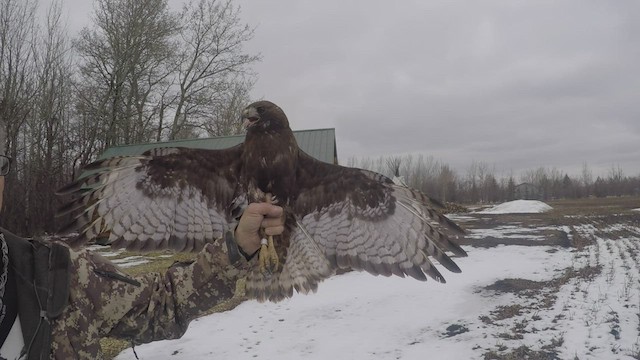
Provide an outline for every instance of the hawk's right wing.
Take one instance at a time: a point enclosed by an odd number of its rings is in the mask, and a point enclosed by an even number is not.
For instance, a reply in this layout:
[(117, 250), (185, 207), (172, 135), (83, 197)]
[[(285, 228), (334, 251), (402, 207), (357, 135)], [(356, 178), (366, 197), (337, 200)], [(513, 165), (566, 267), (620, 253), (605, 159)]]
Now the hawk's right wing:
[(59, 190), (57, 194), (73, 194), (77, 197), (59, 210), (58, 216), (72, 215), (73, 219), (63, 231), (77, 229), (81, 234), (69, 242), (73, 247), (98, 240), (113, 247), (147, 251), (169, 248), (179, 251), (198, 251), (208, 242), (212, 242), (221, 237), (227, 229), (231, 227), (246, 204), (246, 197), (243, 190), (239, 188), (240, 158), (243, 148), (241, 144), (225, 150), (211, 150), (180, 148), (157, 148), (136, 156), (124, 156), (96, 161), (85, 168), (94, 174), (79, 179)]

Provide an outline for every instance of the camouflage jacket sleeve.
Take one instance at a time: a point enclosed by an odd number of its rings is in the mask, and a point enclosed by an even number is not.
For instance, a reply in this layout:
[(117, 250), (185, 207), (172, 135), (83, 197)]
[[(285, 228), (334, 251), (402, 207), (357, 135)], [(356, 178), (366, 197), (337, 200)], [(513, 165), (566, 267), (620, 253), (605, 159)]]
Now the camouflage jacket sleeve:
[(146, 343), (156, 340), (178, 338), (184, 334), (190, 321), (203, 314), (216, 304), (233, 297), (236, 281), (247, 265), (245, 260), (235, 266), (229, 265), (226, 246), (221, 240), (213, 244), (208, 244), (198, 255), (193, 263), (186, 265), (174, 265), (163, 273), (151, 273), (131, 278), (102, 256), (86, 251), (71, 251), (72, 271), (70, 282), (70, 300), (62, 315), (52, 324), (52, 349), (54, 358), (66, 359), (83, 358), (101, 358), (99, 339), (106, 336), (129, 339), (137, 343)]

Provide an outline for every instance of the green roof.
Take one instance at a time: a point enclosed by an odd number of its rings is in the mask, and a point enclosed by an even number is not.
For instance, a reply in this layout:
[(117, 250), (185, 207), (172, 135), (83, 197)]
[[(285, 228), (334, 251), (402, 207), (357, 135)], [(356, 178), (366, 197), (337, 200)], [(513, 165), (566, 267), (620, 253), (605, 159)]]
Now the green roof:
[[(236, 145), (244, 141), (245, 135), (229, 136), (191, 139), (129, 145), (116, 146), (108, 148), (100, 157), (101, 159), (119, 156), (134, 155), (138, 155), (150, 149), (161, 147), (179, 147), (209, 149), (225, 149)], [(293, 131), (294, 135), (299, 146), (306, 153), (321, 161), (333, 164), (337, 164), (337, 154), (335, 138), (335, 129), (330, 128), (326, 129), (318, 129)]]

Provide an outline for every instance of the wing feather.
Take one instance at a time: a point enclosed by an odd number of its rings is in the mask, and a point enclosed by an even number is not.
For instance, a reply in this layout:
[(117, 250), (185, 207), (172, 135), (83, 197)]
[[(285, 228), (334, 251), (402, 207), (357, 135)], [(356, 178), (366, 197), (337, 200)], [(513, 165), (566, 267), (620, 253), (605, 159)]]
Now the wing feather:
[(146, 251), (169, 248), (181, 251), (197, 251), (207, 243), (216, 239), (235, 222), (235, 216), (246, 203), (246, 197), (238, 184), (240, 156), (244, 147), (238, 146), (223, 150), (212, 150), (177, 148), (164, 148), (152, 149), (139, 156), (125, 156), (96, 161), (85, 168), (94, 174), (77, 180), (57, 191), (60, 195), (71, 194), (77, 196), (59, 209), (58, 216), (72, 215), (72, 219), (63, 231), (79, 228), (80, 235), (71, 241), (71, 246), (80, 246), (89, 242), (100, 241), (115, 247)]
[(394, 184), (392, 180), (373, 172), (322, 163), (301, 152), (297, 177), (299, 193), (292, 209), (298, 220), (298, 227), (293, 230), (290, 246), (282, 273), (270, 278), (257, 274), (248, 278), (247, 287), (249, 295), (259, 299), (277, 301), (290, 295), (293, 289), (302, 292), (315, 291), (319, 282), (328, 277), (338, 269), (348, 269), (363, 270), (375, 275), (411, 277), (424, 281), (428, 276), (440, 282), (446, 281), (432, 261), (434, 259), (450, 272), (461, 272), (459, 268), (446, 252), (451, 252), (459, 256), (466, 256), (466, 252), (448, 234), (456, 235), (464, 231), (436, 210), (440, 204), (418, 191)]

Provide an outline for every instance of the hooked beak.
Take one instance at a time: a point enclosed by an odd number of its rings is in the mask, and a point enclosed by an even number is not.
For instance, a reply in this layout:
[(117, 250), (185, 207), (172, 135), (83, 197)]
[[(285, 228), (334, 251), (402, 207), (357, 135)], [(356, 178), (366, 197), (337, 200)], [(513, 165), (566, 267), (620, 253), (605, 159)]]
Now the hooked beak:
[(244, 109), (242, 113), (241, 118), (243, 122), (243, 128), (246, 130), (251, 127), (255, 125), (260, 119), (260, 117), (257, 111), (253, 107), (249, 107), (249, 108)]

